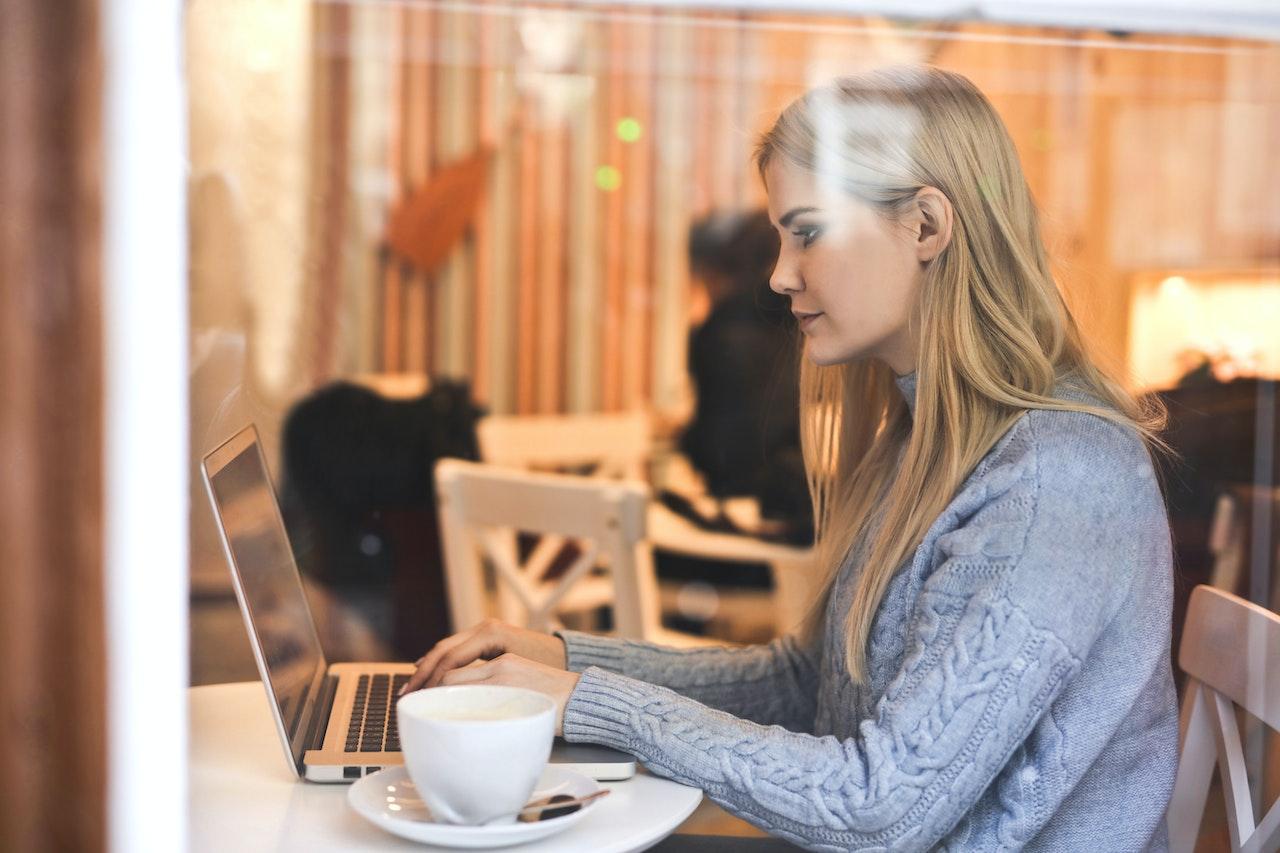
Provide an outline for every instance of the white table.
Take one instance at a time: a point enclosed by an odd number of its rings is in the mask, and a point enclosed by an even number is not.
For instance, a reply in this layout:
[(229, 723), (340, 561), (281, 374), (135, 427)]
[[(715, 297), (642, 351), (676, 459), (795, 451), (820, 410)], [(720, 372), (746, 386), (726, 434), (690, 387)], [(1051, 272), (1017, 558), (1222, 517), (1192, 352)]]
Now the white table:
[[(418, 853), (443, 849), (399, 839), (367, 823), (346, 805), (348, 785), (323, 785), (296, 780), (291, 774), (271, 717), (263, 686), (259, 681), (198, 687), (188, 690), (191, 730), (190, 755), (190, 837), (193, 851), (309, 851), (400, 850)], [(538, 842), (505, 849), (527, 853), (626, 853), (648, 849), (674, 831), (701, 802), (701, 791), (642, 772), (629, 781), (602, 783), (613, 792), (592, 809), (593, 814), (569, 830)]]

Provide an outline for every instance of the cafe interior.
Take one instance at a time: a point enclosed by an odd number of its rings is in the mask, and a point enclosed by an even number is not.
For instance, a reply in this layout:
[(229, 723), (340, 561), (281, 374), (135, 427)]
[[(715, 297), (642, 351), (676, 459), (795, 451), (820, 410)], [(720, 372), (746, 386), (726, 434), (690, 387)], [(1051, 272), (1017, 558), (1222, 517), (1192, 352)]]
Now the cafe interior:
[[(567, 628), (686, 648), (767, 643), (800, 626), (820, 578), (792, 395), (801, 335), (768, 286), (772, 227), (754, 231), (767, 201), (751, 152), (783, 107), (815, 84), (886, 65), (927, 63), (966, 75), (1006, 122), (1038, 209), (1055, 279), (1100, 362), (1167, 410), (1168, 455), (1159, 472), (1174, 544), (1172, 656), (1188, 755), (1191, 704), (1208, 702), (1202, 780), (1174, 793), (1186, 850), (1276, 850), (1280, 839), (1280, 340), (1280, 13), (1263, 3), (889, 2), (452, 2), (440, 0), (196, 0), (162, 4), (158, 22), (138, 3), (25, 3), (13, 26), (0, 23), (0, 52), (57, 71), (55, 95), (22, 95), (23, 71), (0, 68), (6, 119), (0, 198), (17, 230), (0, 244), (5, 383), (21, 403), (0, 421), (0, 435), (18, 443), (3, 482), (5, 671), (39, 690), (32, 715), (14, 684), (0, 687), (6, 712), (33, 734), (0, 740), (18, 772), (2, 786), (0, 849), (415, 849), (347, 811), (343, 790), (296, 780), (277, 744), (261, 666), (205, 462), (222, 445), (252, 425), (325, 661), (414, 661), (443, 639), (488, 617), (540, 630)], [(589, 820), (529, 849), (793, 850), (702, 796), (661, 810), (668, 782), (643, 769), (635, 781), (656, 786), (629, 847), (570, 842)], [(706, 333), (725, 312), (727, 284), (763, 251), (749, 284), (755, 359), (708, 352)], [(734, 456), (724, 418), (779, 417), (790, 413), (790, 440), (757, 429), (747, 452)], [(1238, 634), (1203, 620), (1192, 597), (1202, 586), (1225, 594)], [(20, 235), (47, 233), (40, 255), (72, 261), (49, 273)], [(44, 182), (65, 205), (34, 202), (20, 175)], [(624, 506), (624, 521), (585, 509)], [(251, 749), (222, 738), (256, 732)]]

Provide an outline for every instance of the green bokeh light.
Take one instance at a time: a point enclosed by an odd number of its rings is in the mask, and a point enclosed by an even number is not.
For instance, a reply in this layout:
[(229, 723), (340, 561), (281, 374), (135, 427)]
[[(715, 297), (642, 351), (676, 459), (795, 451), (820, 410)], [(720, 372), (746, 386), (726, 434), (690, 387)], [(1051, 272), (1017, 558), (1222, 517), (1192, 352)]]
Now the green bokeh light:
[(640, 122), (634, 118), (629, 117), (619, 120), (616, 127), (616, 131), (618, 138), (624, 142), (635, 142), (640, 138), (642, 130)]
[(595, 174), (595, 183), (599, 189), (607, 191), (613, 191), (618, 189), (621, 184), (621, 173), (615, 166), (603, 165), (597, 168)]

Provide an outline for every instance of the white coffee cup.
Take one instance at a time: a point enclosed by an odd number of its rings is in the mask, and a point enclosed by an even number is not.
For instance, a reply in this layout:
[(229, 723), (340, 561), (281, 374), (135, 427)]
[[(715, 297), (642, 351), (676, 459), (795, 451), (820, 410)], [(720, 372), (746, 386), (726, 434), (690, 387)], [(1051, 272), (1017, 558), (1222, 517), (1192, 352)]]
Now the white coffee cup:
[(396, 708), (403, 756), (408, 773), (425, 805), (439, 822), (454, 824), (479, 824), (515, 812), (525, 805), (549, 758), (554, 734), (555, 704), (549, 697), (529, 689), (501, 686), (457, 685), (418, 690), (399, 699)]

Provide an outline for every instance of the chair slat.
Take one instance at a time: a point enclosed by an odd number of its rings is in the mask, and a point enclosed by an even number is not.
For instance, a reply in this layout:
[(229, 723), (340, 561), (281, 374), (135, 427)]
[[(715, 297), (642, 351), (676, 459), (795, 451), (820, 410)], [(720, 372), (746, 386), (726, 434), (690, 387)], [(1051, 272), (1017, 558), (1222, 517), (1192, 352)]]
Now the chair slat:
[(1252, 837), (1242, 845), (1242, 853), (1272, 853), (1280, 848), (1280, 801), (1276, 801), (1270, 808), (1255, 830)]
[(1170, 847), (1171, 853), (1190, 853), (1194, 850), (1212, 779), (1213, 768), (1216, 761), (1216, 747), (1203, 686), (1193, 678), (1189, 678), (1186, 684), (1180, 723), (1180, 752), (1179, 767), (1168, 816)]
[(479, 533), (481, 539), (497, 573), (504, 579), (526, 610), (532, 612), (537, 608), (537, 598), (532, 586), (523, 574), (519, 565), (513, 561), (503, 547), (501, 531), (484, 530)]
[(1219, 772), (1226, 800), (1226, 812), (1233, 849), (1240, 849), (1242, 842), (1252, 835), (1255, 825), (1247, 771), (1236, 716), (1230, 701), (1211, 688), (1205, 687), (1204, 696), (1216, 739)]
[(1280, 729), (1280, 617), (1264, 608), (1226, 592), (1203, 585), (1193, 590), (1179, 655), (1179, 663), (1185, 672), (1222, 694), (1273, 729)]
[(548, 594), (544, 596), (540, 605), (540, 610), (547, 614), (553, 614), (556, 607), (568, 594), (575, 583), (594, 568), (596, 564), (597, 548), (592, 545), (582, 553), (562, 576), (554, 581), (552, 588)]
[(540, 583), (542, 579), (566, 543), (565, 537), (552, 534), (543, 534), (523, 564), (522, 571), (534, 584)]

